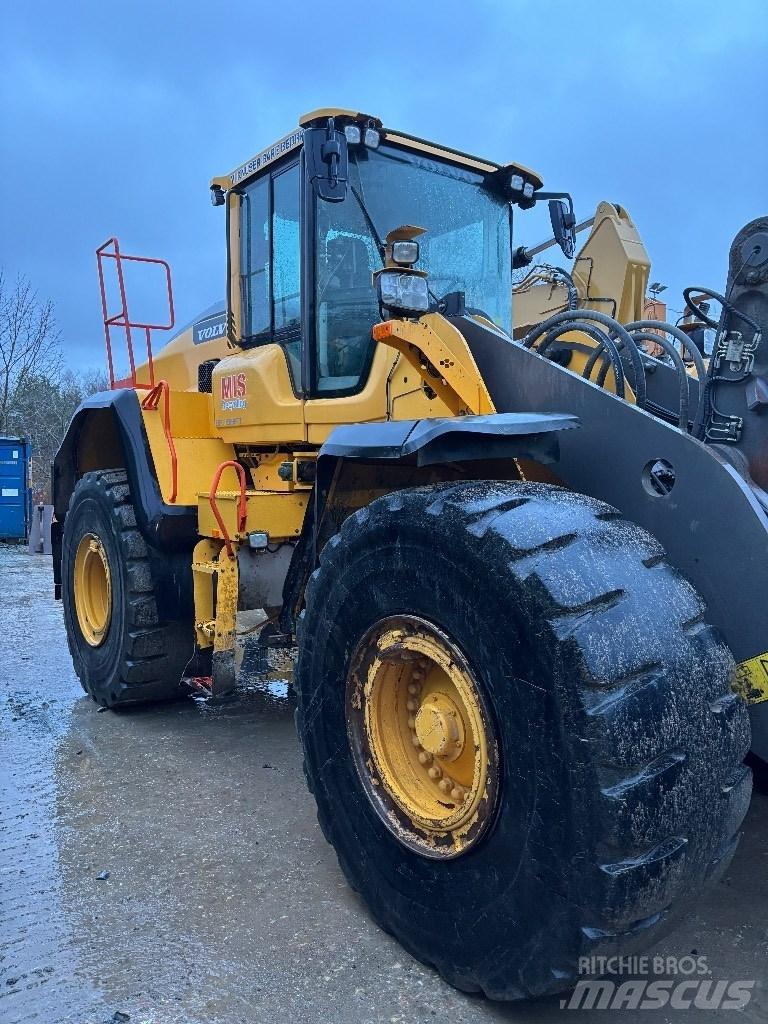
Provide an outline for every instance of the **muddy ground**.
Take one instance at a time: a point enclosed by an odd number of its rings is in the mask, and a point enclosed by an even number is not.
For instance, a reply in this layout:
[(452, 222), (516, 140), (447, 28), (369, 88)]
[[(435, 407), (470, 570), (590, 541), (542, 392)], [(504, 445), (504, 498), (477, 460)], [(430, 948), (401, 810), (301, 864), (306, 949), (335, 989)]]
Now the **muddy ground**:
[(247, 678), (236, 702), (215, 709), (191, 700), (148, 710), (102, 714), (82, 692), (70, 664), (59, 605), (53, 603), (49, 559), (0, 544), (0, 1020), (3, 1024), (128, 1021), (134, 1024), (251, 1024), (255, 1022), (350, 1022), (508, 1021), (532, 1024), (566, 1019), (634, 1021), (766, 1021), (768, 1012), (768, 798), (755, 796), (740, 850), (726, 878), (702, 900), (697, 912), (653, 954), (705, 956), (713, 979), (754, 979), (754, 995), (742, 1011), (565, 1011), (556, 998), (528, 1006), (502, 1006), (456, 993), (378, 930), (344, 880), (316, 824), (313, 803), (303, 783), (291, 701), (284, 681)]

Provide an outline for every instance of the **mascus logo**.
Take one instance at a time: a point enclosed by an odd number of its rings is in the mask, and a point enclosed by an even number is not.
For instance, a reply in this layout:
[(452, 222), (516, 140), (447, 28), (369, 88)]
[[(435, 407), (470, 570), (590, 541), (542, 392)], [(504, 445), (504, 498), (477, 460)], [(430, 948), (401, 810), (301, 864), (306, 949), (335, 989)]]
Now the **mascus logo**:
[(243, 398), (246, 394), (246, 374), (243, 372), (226, 375), (221, 377), (221, 396), (222, 400), (229, 400)]

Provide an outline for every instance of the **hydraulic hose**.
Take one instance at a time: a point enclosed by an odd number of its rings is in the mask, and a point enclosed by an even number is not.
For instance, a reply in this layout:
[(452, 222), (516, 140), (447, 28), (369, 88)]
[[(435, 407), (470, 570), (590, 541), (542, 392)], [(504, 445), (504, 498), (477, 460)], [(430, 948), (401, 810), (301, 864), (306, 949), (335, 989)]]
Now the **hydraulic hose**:
[[(626, 328), (608, 315), (589, 309), (580, 309), (577, 318), (572, 311), (567, 310), (554, 315), (532, 329), (523, 340), (522, 344), (529, 348), (542, 336), (560, 324), (570, 321), (572, 325), (585, 320), (594, 322), (606, 328), (608, 332), (615, 339), (618, 349), (625, 346), (633, 366), (635, 395), (637, 407), (644, 408), (646, 403), (646, 387), (645, 372), (641, 355), (636, 343)], [(598, 354), (605, 350), (599, 347), (595, 350)], [(572, 326), (572, 330), (578, 330), (578, 327)]]
[(684, 362), (674, 345), (669, 339), (650, 330), (639, 330), (632, 333), (637, 341), (651, 341), (659, 345), (671, 357), (680, 380), (679, 416), (679, 426), (681, 430), (688, 431), (689, 419), (689, 404), (690, 400), (688, 378)]
[[(593, 325), (574, 320), (557, 326), (548, 332), (536, 350), (539, 354), (544, 355), (549, 345), (562, 335), (577, 330), (585, 334), (597, 343), (596, 352), (607, 352), (610, 364), (614, 371), (616, 383), (616, 393), (621, 398), (626, 398), (624, 369), (618, 347), (608, 334)], [(590, 379), (585, 369), (584, 376)]]
[(553, 266), (547, 265), (547, 269), (551, 271), (554, 277), (562, 282), (566, 289), (568, 297), (568, 309), (571, 311), (577, 310), (579, 306), (579, 295), (572, 278), (571, 274), (562, 268)]
[(626, 329), (633, 334), (639, 329), (643, 330), (662, 331), (666, 334), (672, 335), (689, 353), (696, 369), (697, 376), (702, 384), (706, 374), (706, 368), (700, 352), (698, 348), (687, 334), (679, 328), (671, 324), (655, 320), (640, 320), (626, 325)]
[[(666, 322), (651, 320), (640, 320), (627, 325), (627, 330), (634, 334), (639, 330), (646, 330), (661, 331), (672, 336), (690, 353), (691, 359), (696, 369), (699, 386), (699, 398), (696, 415), (693, 425), (692, 434), (697, 436), (703, 422), (705, 413), (704, 392), (707, 371), (703, 359), (699, 350), (688, 335), (679, 328)], [(683, 372), (686, 378), (686, 385), (688, 388), (687, 373), (683, 365)], [(652, 340), (657, 342), (661, 335), (656, 334)], [(666, 346), (661, 345), (668, 351)]]
[(721, 304), (723, 308), (749, 325), (755, 332), (761, 332), (761, 325), (751, 317), (741, 311), (732, 304), (728, 298), (713, 290), (702, 286), (692, 286), (683, 289), (683, 295), (686, 305), (694, 312), (695, 316), (707, 326), (716, 330), (719, 326), (719, 321), (715, 321), (702, 311), (698, 305), (690, 299), (693, 293), (699, 293), (699, 297), (709, 297)]

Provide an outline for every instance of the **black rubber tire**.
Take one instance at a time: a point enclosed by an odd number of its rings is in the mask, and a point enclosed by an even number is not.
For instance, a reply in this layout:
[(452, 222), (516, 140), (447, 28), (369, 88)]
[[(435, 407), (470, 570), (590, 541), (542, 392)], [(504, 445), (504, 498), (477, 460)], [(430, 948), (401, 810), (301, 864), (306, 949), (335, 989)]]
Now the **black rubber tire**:
[[(193, 652), (194, 634), (192, 621), (183, 623), (161, 621), (148, 547), (138, 529), (125, 470), (115, 469), (87, 473), (78, 481), (71, 498), (63, 530), (62, 561), (62, 602), (68, 643), (76, 672), (85, 691), (101, 706), (111, 707), (173, 699), (186, 693), (181, 683), (182, 672)], [(82, 635), (76, 611), (73, 592), (75, 555), (82, 536), (90, 532), (100, 539), (107, 555), (112, 583), (112, 614), (106, 637), (99, 647), (90, 646)]]
[[(319, 822), (349, 882), (360, 893), (383, 928), (456, 987), (508, 1000), (567, 990), (577, 979), (580, 956), (634, 953), (658, 940), (732, 858), (750, 798), (751, 778), (742, 761), (749, 746), (748, 716), (741, 699), (730, 691), (733, 657), (703, 617), (704, 605), (691, 586), (665, 560), (656, 540), (599, 501), (543, 484), (482, 481), (443, 484), (386, 495), (349, 517), (325, 547), (309, 585), (299, 625), (298, 724), (308, 785), (316, 797)], [(494, 824), (478, 844), (453, 860), (428, 859), (404, 847), (380, 821), (357, 776), (346, 733), (344, 694), (349, 661), (358, 640), (375, 621), (397, 613), (414, 613), (440, 626), (463, 651), (494, 712), (501, 749), (500, 794)]]

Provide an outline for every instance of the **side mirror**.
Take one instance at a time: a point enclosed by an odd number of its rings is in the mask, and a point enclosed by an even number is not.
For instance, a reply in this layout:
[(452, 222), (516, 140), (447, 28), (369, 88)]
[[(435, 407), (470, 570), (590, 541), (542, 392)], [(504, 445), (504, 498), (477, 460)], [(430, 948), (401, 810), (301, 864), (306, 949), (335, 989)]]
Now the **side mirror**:
[(548, 204), (551, 224), (555, 239), (567, 259), (571, 259), (575, 256), (576, 242), (576, 234), (575, 230), (576, 222), (572, 201), (569, 196), (567, 199), (550, 199)]
[(345, 199), (348, 181), (348, 143), (344, 132), (336, 129), (334, 119), (329, 117), (326, 127), (315, 127), (305, 128), (303, 137), (306, 163), (309, 180), (317, 197), (328, 202), (340, 202)]

